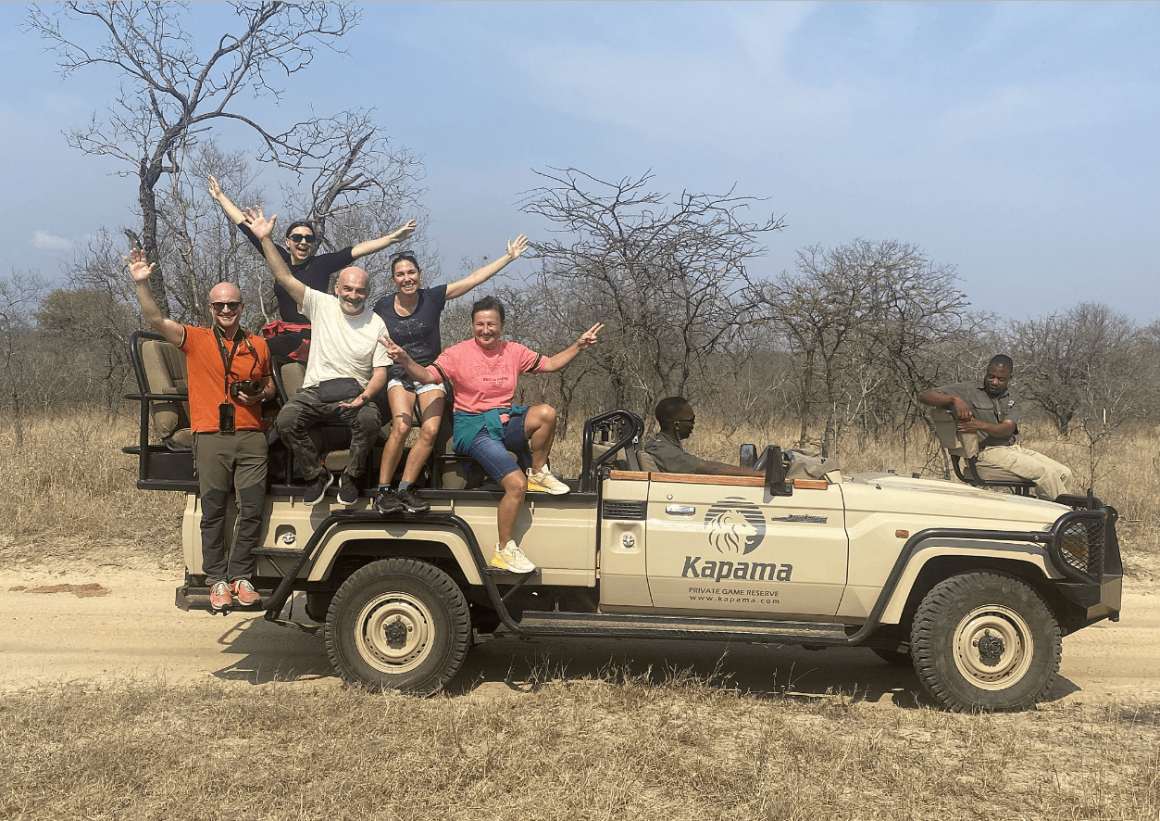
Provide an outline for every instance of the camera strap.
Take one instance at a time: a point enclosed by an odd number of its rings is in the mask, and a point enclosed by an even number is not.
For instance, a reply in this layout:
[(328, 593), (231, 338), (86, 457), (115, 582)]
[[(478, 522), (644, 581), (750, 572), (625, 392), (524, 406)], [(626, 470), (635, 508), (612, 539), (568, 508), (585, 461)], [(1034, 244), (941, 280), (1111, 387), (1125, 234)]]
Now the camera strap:
[[(224, 337), (219, 327), (215, 323), (213, 331), (224, 366), (223, 389), (226, 401), (230, 401), (229, 380), (232, 362), (240, 344), (244, 343), (253, 357), (256, 365), (258, 358), (256, 352), (244, 332), (240, 327), (236, 329), (233, 339), (233, 347), (227, 352)], [(251, 370), (251, 378), (253, 374), (253, 364)]]

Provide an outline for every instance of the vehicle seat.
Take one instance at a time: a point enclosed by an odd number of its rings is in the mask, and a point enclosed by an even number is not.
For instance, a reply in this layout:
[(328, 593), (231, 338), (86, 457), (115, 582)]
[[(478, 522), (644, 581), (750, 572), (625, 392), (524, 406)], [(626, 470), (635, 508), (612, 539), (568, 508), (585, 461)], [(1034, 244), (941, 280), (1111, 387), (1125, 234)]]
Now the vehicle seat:
[(977, 464), (978, 453), (978, 437), (972, 434), (963, 435), (957, 429), (953, 413), (945, 408), (935, 408), (930, 412), (940, 444), (950, 455), (954, 471), (958, 479), (966, 484), (982, 488), (1006, 488), (1016, 495), (1032, 496), (1035, 486), (1033, 482), (1003, 469)]
[(174, 401), (150, 401), (149, 408), (151, 420), (161, 440), (170, 451), (190, 451), (192, 444), (192, 437), (188, 397), (187, 360), (182, 352), (165, 340), (143, 339), (140, 345), (140, 356), (147, 384), (147, 393), (173, 395)]

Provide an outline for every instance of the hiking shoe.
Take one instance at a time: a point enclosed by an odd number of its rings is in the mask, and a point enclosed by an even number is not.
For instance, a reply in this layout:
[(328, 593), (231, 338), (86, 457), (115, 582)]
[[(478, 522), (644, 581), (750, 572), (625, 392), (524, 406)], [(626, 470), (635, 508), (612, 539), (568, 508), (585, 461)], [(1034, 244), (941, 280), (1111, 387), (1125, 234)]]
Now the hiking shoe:
[(333, 482), (333, 476), (328, 470), (324, 470), (322, 473), (309, 483), (303, 497), (304, 504), (311, 506), (318, 504), (325, 496), (327, 490)]
[(379, 490), (374, 500), (374, 508), (381, 514), (386, 515), (398, 512), (403, 508), (403, 504), (394, 491), (388, 488), (384, 488)]
[(232, 595), (236, 598), (239, 604), (243, 606), (249, 606), (261, 603), (261, 598), (259, 594), (248, 579), (235, 580), (231, 586)]
[(344, 471), (339, 478), (338, 487), (338, 499), (339, 503), (349, 507), (357, 502), (359, 495), (359, 491), (352, 478)]
[(500, 569), (515, 573), (524, 574), (534, 571), (536, 567), (525, 555), (513, 540), (509, 540), (502, 548), (497, 543), (495, 553), (491, 560), (491, 566)]
[(397, 497), (408, 514), (420, 514), (425, 513), (430, 510), (430, 504), (423, 499), (414, 491), (409, 489), (397, 491)]
[(539, 473), (535, 473), (529, 468), (527, 472), (528, 480), (528, 491), (534, 491), (545, 492), (554, 495), (563, 495), (570, 492), (570, 488), (564, 483), (555, 477), (546, 466)]
[(210, 603), (213, 611), (218, 612), (228, 608), (232, 603), (232, 598), (229, 585), (223, 580), (212, 585), (210, 592)]

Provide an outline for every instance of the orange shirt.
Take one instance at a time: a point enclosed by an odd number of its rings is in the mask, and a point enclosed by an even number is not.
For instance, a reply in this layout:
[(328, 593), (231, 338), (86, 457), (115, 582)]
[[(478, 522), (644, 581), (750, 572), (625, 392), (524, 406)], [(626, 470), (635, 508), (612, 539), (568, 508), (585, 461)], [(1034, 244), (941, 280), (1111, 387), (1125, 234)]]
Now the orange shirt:
[[(235, 407), (235, 430), (262, 430), (262, 404), (245, 405), (229, 397), (225, 389), (224, 365), (218, 342), (212, 329), (185, 325), (185, 341), (180, 349), (187, 357), (191, 426), (195, 433), (218, 433), (219, 403), (230, 401)], [(231, 363), (229, 383), (251, 379), (262, 379), (270, 374), (270, 356), (266, 342), (259, 336), (247, 334), (250, 346), (239, 341)], [(225, 341), (227, 355), (234, 345), (234, 341)]]

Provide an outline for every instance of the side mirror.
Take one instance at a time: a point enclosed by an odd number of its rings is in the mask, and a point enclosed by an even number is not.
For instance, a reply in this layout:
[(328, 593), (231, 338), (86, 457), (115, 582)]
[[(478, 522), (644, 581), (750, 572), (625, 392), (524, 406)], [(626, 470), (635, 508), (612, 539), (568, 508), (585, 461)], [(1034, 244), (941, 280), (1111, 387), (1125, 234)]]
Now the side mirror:
[(740, 451), (739, 463), (742, 468), (753, 469), (757, 461), (757, 452), (755, 444), (741, 444)]

